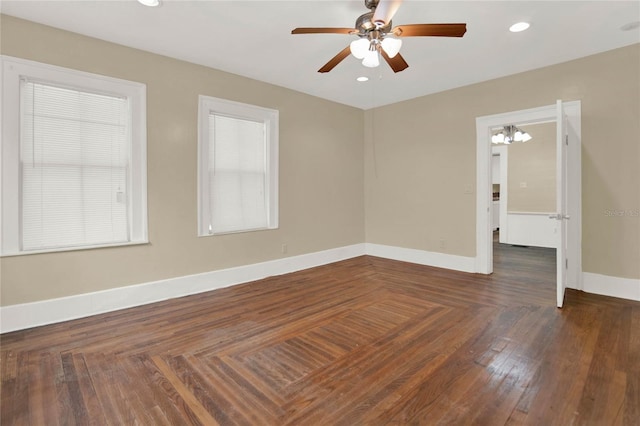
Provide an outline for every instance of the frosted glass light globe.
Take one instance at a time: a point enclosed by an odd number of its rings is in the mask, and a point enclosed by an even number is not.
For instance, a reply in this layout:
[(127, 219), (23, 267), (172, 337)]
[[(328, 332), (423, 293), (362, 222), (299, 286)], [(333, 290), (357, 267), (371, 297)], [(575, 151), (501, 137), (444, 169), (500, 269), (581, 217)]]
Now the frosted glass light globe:
[(374, 51), (367, 51), (367, 52), (362, 62), (362, 64), (366, 67), (374, 68), (379, 66), (379, 60), (378, 53), (375, 49)]
[(381, 43), (382, 47), (388, 56), (391, 58), (395, 57), (398, 54), (402, 44), (402, 40), (395, 38), (388, 37), (383, 39)]
[(360, 38), (357, 40), (355, 40), (350, 43), (350, 50), (353, 56), (359, 59), (363, 59), (367, 53), (369, 49), (370, 44), (368, 39), (364, 38)]

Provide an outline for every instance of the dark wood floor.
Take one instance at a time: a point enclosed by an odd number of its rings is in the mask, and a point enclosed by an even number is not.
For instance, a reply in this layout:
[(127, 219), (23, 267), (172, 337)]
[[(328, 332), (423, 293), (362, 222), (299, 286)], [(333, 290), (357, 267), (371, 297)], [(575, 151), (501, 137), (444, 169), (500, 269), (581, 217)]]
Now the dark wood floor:
[(568, 291), (564, 309), (555, 308), (554, 250), (497, 246), (495, 250), (496, 272), (491, 276), (460, 273), (366, 256), (308, 270), (203, 294), (1, 336), (1, 425), (167, 424), (328, 425), (437, 424), (638, 425), (640, 421), (640, 303)]

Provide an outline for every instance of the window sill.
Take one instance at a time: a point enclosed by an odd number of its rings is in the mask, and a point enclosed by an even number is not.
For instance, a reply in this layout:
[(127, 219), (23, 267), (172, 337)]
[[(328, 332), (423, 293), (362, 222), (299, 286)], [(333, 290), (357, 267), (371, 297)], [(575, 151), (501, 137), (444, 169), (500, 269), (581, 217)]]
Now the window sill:
[(270, 226), (266, 227), (256, 228), (237, 230), (227, 231), (219, 231), (210, 233), (202, 234), (203, 233), (198, 234), (198, 237), (210, 237), (228, 235), (246, 233), (256, 232), (263, 231), (276, 230), (280, 228), (277, 226)]
[(147, 240), (139, 241), (123, 243), (117, 243), (111, 244), (99, 245), (76, 247), (68, 247), (51, 249), (37, 250), (31, 250), (27, 251), (15, 252), (4, 253), (0, 254), (0, 258), (9, 257), (43, 254), (74, 251), (89, 250), (107, 248), (124, 247), (140, 245), (146, 245), (151, 243)]

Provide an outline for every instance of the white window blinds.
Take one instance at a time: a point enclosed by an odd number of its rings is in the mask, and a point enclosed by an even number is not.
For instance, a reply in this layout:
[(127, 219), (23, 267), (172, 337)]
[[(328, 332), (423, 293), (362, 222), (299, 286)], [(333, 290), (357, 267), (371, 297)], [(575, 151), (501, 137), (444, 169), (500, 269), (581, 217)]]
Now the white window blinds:
[(131, 147), (130, 101), (125, 97), (111, 96), (22, 79), (20, 89), (20, 203), (21, 251), (68, 247), (100, 245), (130, 241), (130, 200), (129, 191)]
[(230, 233), (274, 229), (278, 228), (278, 168), (279, 112), (275, 110), (227, 100), (200, 95), (198, 111), (198, 236), (205, 236)]
[(265, 123), (219, 115), (212, 113), (209, 116), (209, 135), (208, 139), (209, 167), (208, 174), (209, 180), (210, 224), (212, 233), (238, 232), (242, 230), (263, 229), (268, 227), (268, 210), (266, 189), (267, 176)]

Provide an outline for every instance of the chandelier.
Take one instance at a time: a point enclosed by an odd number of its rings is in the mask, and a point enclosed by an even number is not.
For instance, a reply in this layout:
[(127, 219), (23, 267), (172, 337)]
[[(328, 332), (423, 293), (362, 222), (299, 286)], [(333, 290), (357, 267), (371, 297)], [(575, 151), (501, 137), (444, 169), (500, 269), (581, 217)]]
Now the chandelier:
[(514, 125), (507, 125), (501, 130), (497, 133), (492, 135), (491, 140), (493, 144), (510, 144), (514, 142), (527, 142), (533, 138), (526, 132), (518, 128)]

